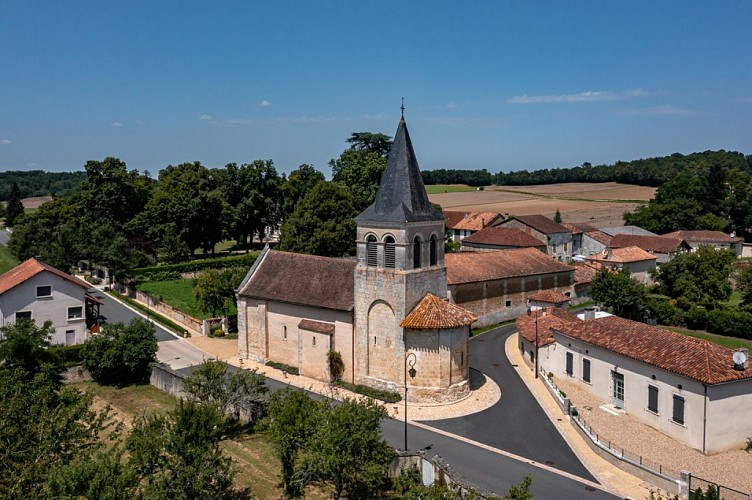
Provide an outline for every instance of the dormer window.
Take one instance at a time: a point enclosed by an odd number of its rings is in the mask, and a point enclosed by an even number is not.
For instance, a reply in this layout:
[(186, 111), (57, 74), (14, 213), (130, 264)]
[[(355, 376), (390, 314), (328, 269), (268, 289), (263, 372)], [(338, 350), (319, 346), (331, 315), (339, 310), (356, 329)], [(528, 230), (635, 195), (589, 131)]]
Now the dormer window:
[(372, 235), (368, 235), (366, 243), (366, 262), (367, 266), (372, 267), (376, 267), (378, 262), (377, 253), (378, 248), (376, 236)]
[(386, 236), (384, 240), (384, 267), (393, 269), (396, 267), (395, 248), (395, 239), (391, 236)]
[(422, 248), (421, 241), (420, 237), (416, 235), (413, 241), (413, 268), (416, 269), (420, 268), (422, 263), (421, 261), (422, 254), (421, 256)]

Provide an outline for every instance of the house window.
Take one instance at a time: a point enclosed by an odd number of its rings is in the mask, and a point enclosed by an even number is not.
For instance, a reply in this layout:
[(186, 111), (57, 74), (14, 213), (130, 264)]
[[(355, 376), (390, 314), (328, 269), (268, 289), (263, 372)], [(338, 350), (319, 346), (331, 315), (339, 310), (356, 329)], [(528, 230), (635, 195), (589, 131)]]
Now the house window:
[(52, 286), (50, 285), (44, 285), (42, 286), (37, 286), (36, 289), (36, 297), (38, 298), (51, 297), (52, 295)]
[(566, 370), (565, 370), (567, 375), (572, 376), (573, 374), (573, 355), (571, 352), (567, 352), (566, 355)]
[(413, 269), (417, 269), (421, 267), (421, 241), (419, 236), (415, 236), (413, 243)]
[(316, 339), (315, 335), (313, 336), (312, 337), (312, 347), (316, 348)]
[(512, 301), (511, 300), (507, 300), (505, 303), (506, 307), (511, 307), (512, 303)]
[(673, 405), (672, 420), (677, 423), (681, 424), (685, 423), (684, 419), (685, 407), (685, 398), (681, 396), (674, 394), (673, 397)]
[(377, 267), (377, 240), (374, 235), (370, 235), (367, 237), (366, 248), (366, 262), (367, 266), (372, 267)]
[(283, 340), (287, 340), (287, 326), (283, 326)]
[(389, 268), (395, 268), (395, 239), (391, 236), (387, 236), (384, 240), (384, 267)]
[(658, 413), (658, 395), (659, 391), (657, 387), (649, 384), (648, 389), (648, 410), (654, 413)]
[(19, 311), (15, 313), (15, 320), (16, 322), (21, 321), (31, 321), (32, 317), (32, 315), (31, 311)]
[(582, 380), (587, 383), (591, 383), (590, 372), (591, 363), (589, 359), (583, 359), (582, 366)]
[(429, 253), (430, 265), (433, 266), (437, 264), (437, 240), (436, 235), (431, 235), (430, 239), (429, 248)]
[(463, 367), (464, 367), (464, 351), (462, 352), (461, 353), (460, 366)]
[(81, 306), (75, 306), (73, 307), (68, 307), (67, 311), (68, 321), (72, 320), (81, 319), (83, 316), (83, 307)]

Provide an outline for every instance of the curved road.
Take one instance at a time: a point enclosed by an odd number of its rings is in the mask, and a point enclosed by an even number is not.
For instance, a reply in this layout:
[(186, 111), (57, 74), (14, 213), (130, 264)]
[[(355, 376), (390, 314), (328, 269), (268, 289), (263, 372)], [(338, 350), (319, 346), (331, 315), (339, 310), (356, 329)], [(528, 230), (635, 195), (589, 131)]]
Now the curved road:
[(513, 324), (487, 332), (470, 340), (470, 365), (494, 380), (501, 389), (501, 399), (493, 406), (476, 414), (444, 420), (423, 422), (427, 425), (513, 453), (570, 473), (591, 481), (597, 481), (577, 458), (509, 362), (504, 350), (505, 340), (517, 330)]

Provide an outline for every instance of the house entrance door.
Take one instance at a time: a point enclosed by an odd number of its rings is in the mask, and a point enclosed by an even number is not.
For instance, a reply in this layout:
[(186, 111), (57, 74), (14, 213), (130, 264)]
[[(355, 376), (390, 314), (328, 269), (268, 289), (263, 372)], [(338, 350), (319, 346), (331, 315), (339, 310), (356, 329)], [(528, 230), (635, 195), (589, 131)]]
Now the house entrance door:
[(66, 333), (65, 345), (67, 346), (72, 345), (75, 343), (75, 330), (67, 330)]
[(612, 404), (619, 408), (624, 408), (624, 375), (620, 373), (615, 372), (611, 371), (612, 379)]

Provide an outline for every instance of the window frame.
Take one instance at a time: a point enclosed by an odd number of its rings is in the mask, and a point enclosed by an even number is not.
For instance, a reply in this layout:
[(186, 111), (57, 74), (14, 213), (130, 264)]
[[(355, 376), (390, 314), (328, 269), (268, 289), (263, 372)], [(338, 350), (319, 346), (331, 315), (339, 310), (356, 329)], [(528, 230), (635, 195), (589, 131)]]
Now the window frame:
[(413, 239), (412, 248), (413, 265), (413, 269), (418, 269), (422, 267), (422, 239), (419, 235), (415, 235)]
[[(672, 412), (671, 421), (677, 424), (684, 426), (686, 421), (685, 419), (686, 413), (686, 399), (684, 396), (677, 394), (673, 394), (672, 401)], [(679, 402), (681, 403), (679, 407), (681, 411), (681, 418), (677, 418), (677, 404)]]
[[(16, 311), (14, 314), (14, 322), (18, 322), (20, 320), (32, 321), (33, 319), (33, 311), (31, 310), (19, 310), (21, 311)], [(19, 313), (26, 314), (28, 314), (28, 318), (23, 318), (19, 319), (18, 317)]]
[(565, 373), (569, 376), (573, 376), (574, 357), (573, 353), (568, 351), (566, 354), (566, 356)]
[[(67, 319), (69, 322), (74, 321), (80, 321), (85, 319), (85, 314), (84, 307), (82, 306), (68, 306), (67, 309)], [(73, 309), (80, 309), (80, 314), (77, 316), (71, 316), (71, 310)]]
[(429, 241), (429, 265), (434, 266), (438, 264), (438, 247), (437, 238), (435, 234), (431, 234)]
[(591, 384), (591, 362), (589, 358), (582, 358), (582, 380), (586, 383)]
[[(48, 284), (46, 285), (37, 285), (35, 290), (36, 294), (35, 297), (38, 299), (43, 299), (52, 298), (53, 294), (53, 288), (52, 284)], [(40, 289), (49, 288), (49, 294), (44, 295), (40, 295)]]
[[(652, 413), (659, 414), (658, 409), (659, 401), (659, 397), (660, 391), (658, 387), (652, 384), (648, 384), (648, 399), (647, 410)], [(654, 406), (650, 405), (654, 402)]]
[(378, 267), (378, 240), (376, 236), (370, 233), (366, 238), (366, 263), (367, 267)]
[(391, 269), (396, 269), (396, 239), (391, 235), (386, 235), (383, 240), (384, 242), (384, 268)]

